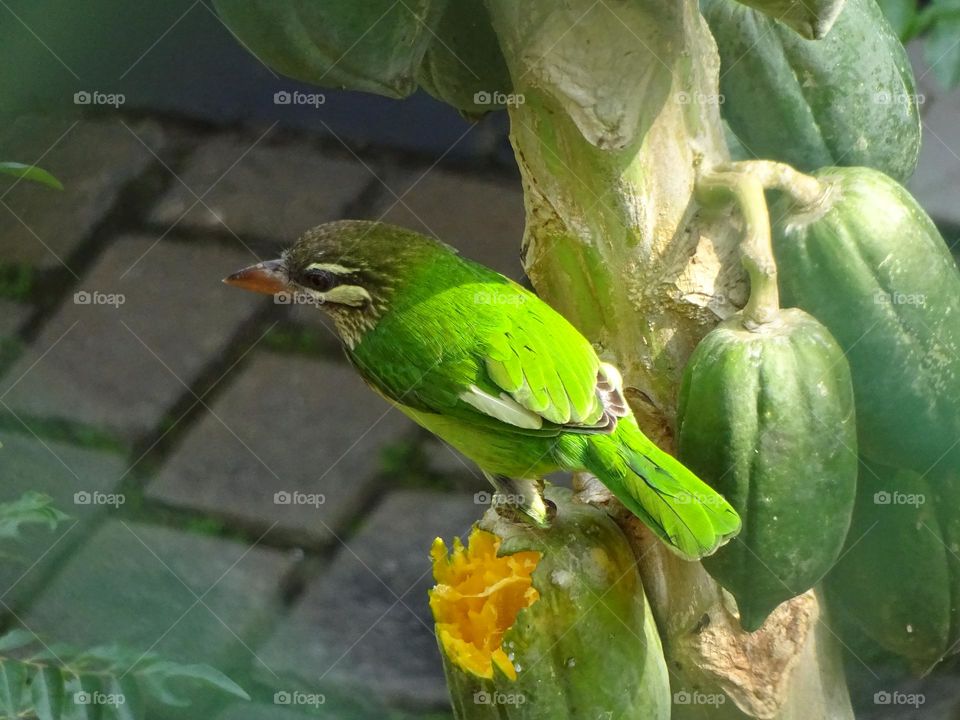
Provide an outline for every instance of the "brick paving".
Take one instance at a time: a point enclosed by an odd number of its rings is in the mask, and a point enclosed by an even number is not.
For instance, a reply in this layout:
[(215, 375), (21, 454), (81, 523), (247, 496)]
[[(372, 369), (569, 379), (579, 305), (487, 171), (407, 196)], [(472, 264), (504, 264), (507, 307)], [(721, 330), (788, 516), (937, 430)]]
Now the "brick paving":
[(182, 242), (159, 242), (151, 235), (117, 238), (99, 257), (91, 269), (69, 290), (65, 300), (0, 386), (6, 403), (18, 413), (80, 421), (136, 439), (158, 425), (183, 391), (188, 390), (208, 363), (225, 353), (237, 330), (264, 302), (255, 296), (227, 298), (221, 278), (253, 259), (244, 249)]
[[(0, 501), (12, 500), (28, 489), (47, 492), (71, 518), (55, 530), (30, 527), (19, 547), (20, 560), (0, 563), (0, 600), (42, 638), (82, 646), (118, 644), (191, 662), (209, 662), (239, 680), (255, 701), (207, 706), (208, 716), (231, 720), (294, 720), (317, 712), (284, 704), (276, 693), (301, 689), (325, 694), (324, 717), (405, 719), (450, 717), (427, 604), (429, 546), (434, 536), (460, 534), (481, 514), (472, 496), (485, 483), (476, 471), (369, 391), (348, 366), (322, 314), (312, 308), (286, 307), (222, 286), (220, 279), (238, 267), (276, 252), (311, 225), (343, 217), (381, 218), (431, 231), (512, 276), (521, 277), (517, 251), (523, 220), (518, 179), (506, 170), (474, 178), (454, 166), (433, 168), (440, 155), (403, 158), (264, 127), (224, 131), (187, 124), (116, 117), (55, 123), (33, 119), (12, 129), (4, 145), (18, 159), (38, 158), (62, 135), (42, 163), (66, 184), (63, 193), (20, 182), (0, 203), (0, 279), (27, 268), (41, 281), (0, 284), (0, 458), (4, 475)], [(402, 465), (415, 456), (423, 477)], [(123, 497), (122, 504), (104, 505), (104, 497)]]
[(192, 229), (218, 230), (242, 237), (267, 238), (283, 245), (289, 244), (305, 230), (324, 220), (339, 217), (352, 201), (356, 200), (366, 185), (377, 182), (372, 172), (383, 172), (376, 164), (369, 169), (358, 161), (332, 158), (302, 143), (273, 145), (269, 142), (269, 130), (258, 133), (218, 138), (208, 142), (191, 157), (176, 183), (151, 213), (150, 219), (164, 227), (176, 222)]
[[(54, 499), (57, 507), (70, 515), (70, 520), (52, 533), (42, 528), (32, 528), (13, 549), (14, 561), (0, 561), (0, 600), (8, 606), (16, 606), (30, 597), (37, 581), (43, 578), (99, 518), (109, 506), (94, 504), (94, 493), (115, 494), (126, 466), (121, 457), (105, 451), (73, 446), (65, 443), (35, 437), (28, 432), (0, 432), (0, 465), (3, 469), (3, 482), (0, 491), (0, 502), (9, 502), (29, 491), (46, 493)], [(17, 423), (19, 430), (25, 429)]]
[(263, 352), (252, 359), (174, 452), (148, 490), (149, 496), (161, 501), (251, 523), (268, 521), (278, 531), (289, 531), (300, 540), (330, 542), (352, 522), (363, 503), (375, 490), (383, 462), (375, 450), (399, 441), (411, 430), (404, 416), (366, 389), (361, 379), (346, 364)]
[(10, 301), (0, 300), (0, 340), (14, 337), (25, 322), (30, 313), (29, 306), (16, 303)]
[(199, 536), (179, 530), (118, 519), (110, 519), (75, 554), (31, 606), (25, 616), (26, 625), (43, 637), (54, 637), (75, 647), (93, 647), (108, 639), (136, 652), (153, 651), (182, 662), (206, 662), (217, 666), (241, 656), (257, 663), (255, 651), (249, 646), (260, 625), (278, 612), (281, 599), (280, 582), (293, 560), (287, 553), (220, 538)]
[[(428, 609), (424, 600), (431, 581), (428, 553), (431, 542), (437, 536), (464, 535), (481, 511), (468, 494), (450, 495), (425, 491), (396, 491), (386, 497), (329, 567), (315, 578), (289, 618), (262, 650), (265, 663), (276, 671), (300, 676), (305, 683), (317, 683), (317, 692), (334, 685), (367, 686), (383, 698), (407, 706), (439, 706), (447, 695), (442, 677), (436, 672), (440, 662)], [(312, 638), (308, 644), (297, 641), (303, 637)]]
[(126, 184), (146, 170), (155, 160), (131, 130), (157, 151), (162, 151), (164, 137), (157, 123), (119, 122), (79, 122), (75, 119), (57, 119), (29, 117), (16, 122), (0, 140), (0, 156), (7, 158), (43, 158), (41, 166), (55, 175), (64, 185), (64, 191), (52, 193), (47, 188), (5, 176), (0, 183), (0, 233), (3, 240), (3, 259), (5, 263), (22, 262), (43, 270), (60, 269), (64, 263), (71, 268), (73, 256), (90, 237), (91, 231), (112, 211)]
[(467, 255), (479, 260), (519, 282), (523, 277), (519, 247), (524, 227), (524, 210), (516, 182), (472, 178), (435, 169), (424, 168), (413, 172), (407, 172), (388, 182), (391, 193), (387, 200), (389, 209), (383, 219), (437, 237), (445, 242), (462, 247)]
[[(209, 661), (240, 681), (255, 701), (207, 708), (204, 716), (230, 720), (292, 720), (317, 714), (276, 700), (295, 688), (325, 695), (323, 716), (359, 719), (450, 717), (427, 606), (427, 553), (433, 536), (460, 534), (481, 514), (472, 494), (486, 485), (472, 466), (416, 429), (363, 386), (346, 365), (320, 312), (282, 306), (222, 286), (222, 276), (283, 246), (311, 225), (347, 216), (385, 219), (429, 231), (514, 278), (521, 277), (517, 250), (524, 220), (518, 178), (506, 169), (473, 175), (437, 155), (408, 157), (264, 127), (240, 131), (117, 117), (56, 123), (18, 125), (0, 146), (6, 157), (32, 161), (60, 139), (41, 163), (65, 182), (64, 193), (22, 183), (0, 182), (0, 279), (27, 267), (42, 281), (0, 284), (0, 501), (12, 500), (28, 489), (46, 491), (72, 519), (53, 531), (32, 527), (16, 550), (20, 560), (0, 562), (0, 600), (44, 638), (84, 645), (123, 644), (192, 662)], [(74, 494), (122, 494), (122, 506), (74, 502)], [(323, 504), (274, 502), (276, 493), (323, 494)], [(413, 474), (397, 466), (398, 459), (424, 458)], [(106, 298), (120, 294), (125, 301), (115, 308)], [(90, 293), (91, 302), (75, 302), (77, 292)]]

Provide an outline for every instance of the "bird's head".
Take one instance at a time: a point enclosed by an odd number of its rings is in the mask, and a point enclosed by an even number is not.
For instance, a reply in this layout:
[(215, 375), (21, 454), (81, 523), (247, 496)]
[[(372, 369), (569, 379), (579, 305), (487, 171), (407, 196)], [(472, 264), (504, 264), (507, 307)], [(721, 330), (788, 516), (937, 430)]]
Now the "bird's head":
[(431, 258), (451, 254), (448, 247), (430, 238), (400, 227), (370, 221), (339, 221), (318, 226), (308, 231), (279, 258), (252, 265), (223, 279), (226, 284), (257, 292), (278, 296), (286, 302), (319, 306), (332, 316), (343, 341), (353, 346), (365, 331), (373, 327), (389, 306), (396, 291), (402, 287), (413, 271)]

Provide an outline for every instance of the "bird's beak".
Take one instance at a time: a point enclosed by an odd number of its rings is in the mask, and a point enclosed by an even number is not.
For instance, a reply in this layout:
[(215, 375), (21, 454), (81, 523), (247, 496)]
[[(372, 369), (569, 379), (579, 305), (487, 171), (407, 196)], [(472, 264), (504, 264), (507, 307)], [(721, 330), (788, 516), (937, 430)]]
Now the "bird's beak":
[(266, 294), (275, 294), (287, 291), (289, 287), (289, 282), (286, 270), (285, 263), (280, 259), (262, 262), (245, 268), (223, 279), (223, 283), (251, 291)]

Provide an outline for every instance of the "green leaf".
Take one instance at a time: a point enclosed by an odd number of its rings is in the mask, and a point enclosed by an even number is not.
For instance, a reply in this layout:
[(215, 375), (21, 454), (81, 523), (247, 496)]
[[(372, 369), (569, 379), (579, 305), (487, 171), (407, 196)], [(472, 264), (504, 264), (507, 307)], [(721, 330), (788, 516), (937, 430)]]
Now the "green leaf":
[(33, 492), (27, 492), (16, 501), (0, 504), (0, 540), (19, 538), (20, 526), (28, 524), (44, 524), (51, 530), (56, 529), (57, 525), (69, 517), (54, 507), (52, 498), (44, 494)]
[(14, 718), (19, 714), (21, 706), (21, 698), (26, 684), (27, 674), (27, 666), (19, 662), (2, 659), (0, 663), (0, 707), (9, 718)]
[(436, 30), (437, 36), (430, 44), (417, 73), (417, 80), (427, 92), (463, 111), (471, 113), (483, 113), (503, 108), (512, 90), (511, 79), (487, 10), (482, 0), (456, 0), (448, 4)]
[(238, 685), (221, 672), (205, 664), (184, 665), (167, 661), (159, 661), (147, 666), (143, 673), (145, 679), (162, 682), (174, 679), (180, 679), (193, 681), (213, 687), (245, 700), (250, 700), (249, 695)]
[(893, 28), (902, 41), (906, 41), (917, 15), (917, 0), (877, 0), (878, 4)]
[(67, 700), (64, 678), (60, 670), (55, 668), (45, 667), (37, 671), (33, 678), (31, 685), (31, 693), (34, 710), (38, 720), (58, 720), (62, 717)]
[(930, 69), (941, 84), (950, 89), (960, 84), (960, 0), (936, 0), (927, 10), (926, 27), (928, 28), (924, 50), (925, 59), (930, 64)]
[[(144, 717), (144, 694), (166, 706), (184, 707), (190, 705), (190, 697), (178, 691), (177, 684), (184, 682), (198, 683), (249, 701), (247, 693), (225, 675), (205, 664), (185, 665), (117, 646), (102, 646), (80, 651), (58, 644), (45, 646), (24, 661), (0, 657), (0, 719), (7, 720), (19, 715), (44, 720), (84, 720), (104, 718), (116, 720), (134, 720)], [(15, 630), (0, 637), (0, 653), (24, 648), (37, 638), (24, 630)], [(22, 692), (29, 685), (29, 693)], [(16, 705), (20, 710), (11, 712)]]
[(94, 714), (91, 709), (91, 705), (78, 702), (79, 695), (82, 693), (89, 693), (91, 688), (85, 687), (80, 677), (74, 676), (66, 680), (64, 690), (65, 702), (63, 710), (62, 720), (87, 720)]
[(113, 645), (108, 646), (97, 646), (83, 651), (76, 655), (70, 664), (74, 667), (94, 669), (99, 672), (111, 672), (118, 669), (124, 669), (135, 666), (141, 654)]
[(24, 658), (25, 662), (36, 664), (56, 664), (61, 663), (63, 658), (72, 658), (74, 650), (61, 644), (53, 643), (47, 643), (42, 645), (28, 656)]
[(37, 637), (32, 633), (24, 629), (15, 629), (0, 636), (0, 653), (5, 653), (22, 648), (34, 642)]
[(313, 84), (366, 91), (397, 98), (405, 97), (416, 89), (415, 76), (448, 0), (365, 0), (361, 3), (354, 0), (215, 0), (215, 5), (222, 18), (239, 39), (258, 59), (284, 74)]
[(143, 710), (138, 688), (135, 681), (129, 677), (122, 680), (112, 676), (105, 682), (104, 691), (113, 701), (105, 706), (105, 717), (120, 720), (137, 720), (143, 716)]
[(843, 8), (845, 0), (740, 0), (743, 4), (753, 8), (786, 25), (806, 39), (819, 39), (825, 37)]
[(157, 676), (143, 675), (142, 680), (146, 695), (164, 705), (171, 707), (189, 707), (190, 701), (167, 686), (165, 678)]
[(33, 165), (27, 165), (15, 162), (0, 162), (0, 173), (6, 174), (36, 182), (58, 190), (63, 190), (63, 187), (59, 180), (43, 169)]

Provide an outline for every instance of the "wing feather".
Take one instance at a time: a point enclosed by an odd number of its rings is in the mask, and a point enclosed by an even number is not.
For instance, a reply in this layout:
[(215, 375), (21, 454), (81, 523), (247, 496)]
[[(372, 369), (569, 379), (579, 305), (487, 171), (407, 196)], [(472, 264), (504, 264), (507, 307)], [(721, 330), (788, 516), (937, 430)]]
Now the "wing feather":
[[(527, 303), (508, 315), (509, 323), (490, 332), (484, 343), (484, 363), (488, 378), (502, 397), (508, 397), (521, 407), (543, 419), (545, 429), (554, 428), (578, 432), (611, 432), (616, 423), (616, 418), (629, 413), (620, 390), (622, 381), (616, 369), (600, 361), (589, 342), (564, 320), (558, 316), (545, 318), (541, 314), (554, 312), (542, 304)], [(519, 372), (523, 382), (517, 382)], [(522, 422), (529, 422), (525, 415)]]
[[(469, 276), (443, 290), (429, 293), (397, 314), (385, 316), (349, 355), (367, 381), (384, 396), (417, 412), (447, 415), (472, 423), (522, 434), (556, 434), (560, 432), (608, 433), (614, 430), (618, 418), (629, 414), (616, 369), (600, 361), (592, 346), (569, 322), (527, 290), (478, 266), (468, 266)], [(514, 294), (517, 302), (501, 305), (476, 303), (473, 298), (493, 281), (498, 283), (498, 298)]]
[(493, 396), (474, 385), (460, 395), (461, 399), (481, 412), (511, 425), (527, 429), (540, 429), (543, 425), (543, 418), (539, 415), (522, 406), (506, 393), (502, 393), (499, 397)]

